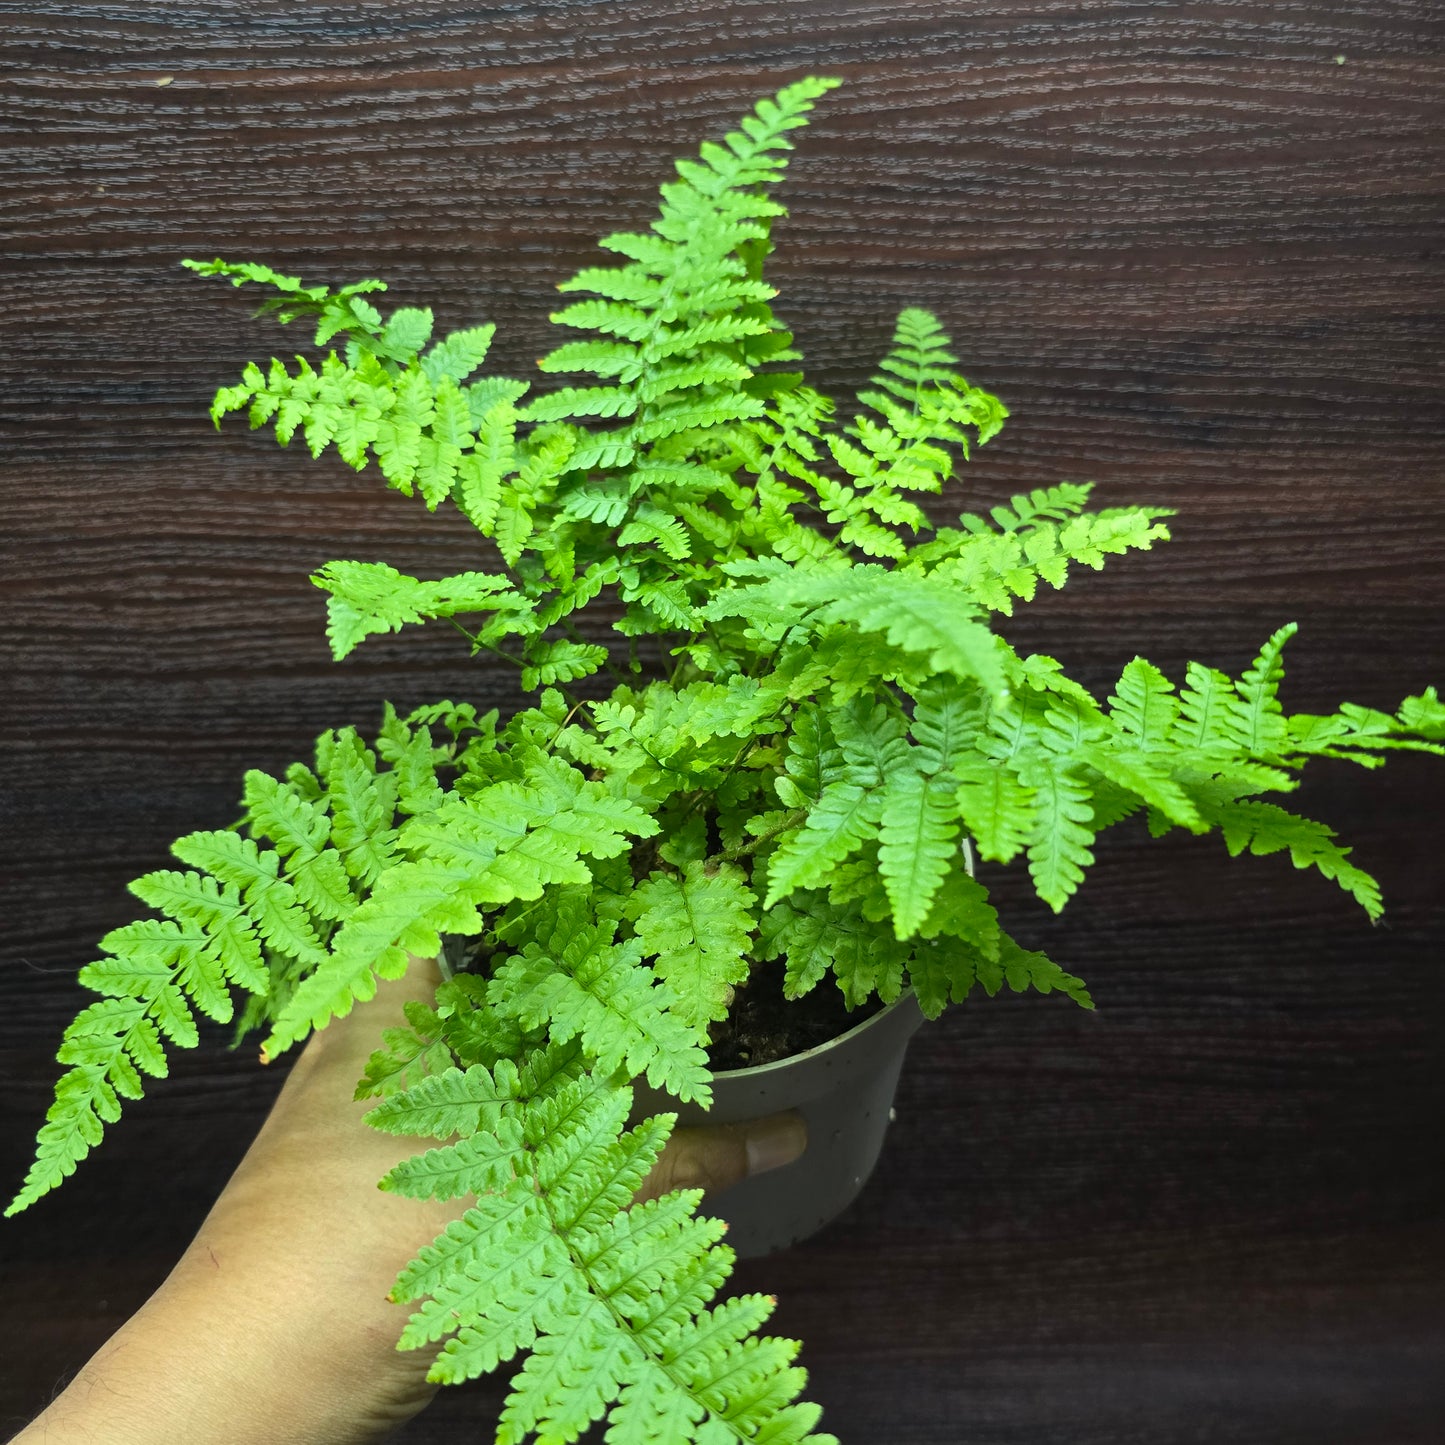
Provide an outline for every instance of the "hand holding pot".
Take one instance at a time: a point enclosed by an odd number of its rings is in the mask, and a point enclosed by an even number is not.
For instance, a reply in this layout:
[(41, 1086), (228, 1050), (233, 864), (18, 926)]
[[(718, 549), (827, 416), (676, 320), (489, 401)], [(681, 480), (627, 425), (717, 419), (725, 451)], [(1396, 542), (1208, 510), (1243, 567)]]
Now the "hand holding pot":
[[(347, 1445), (378, 1440), (422, 1409), (436, 1392), (425, 1376), (436, 1351), (399, 1351), (394, 1347), (408, 1312), (385, 1298), (397, 1274), (413, 1255), (474, 1200), (420, 1202), (377, 1190), (377, 1179), (418, 1148), (416, 1140), (382, 1134), (361, 1122), (371, 1104), (353, 1102), (354, 1087), (383, 1028), (404, 1022), (404, 1002), (430, 999), (441, 976), (434, 961), (416, 959), (404, 978), (379, 984), (376, 997), (315, 1035), (302, 1051), (262, 1129), (173, 1271), (150, 1299), (91, 1359), (68, 1388), (12, 1445), (68, 1445), (103, 1439), (110, 1445), (223, 1445), (260, 1445), (282, 1439), (301, 1445)], [(743, 1124), (678, 1129), (638, 1194), (644, 1200), (681, 1187), (714, 1192), (797, 1157), (806, 1143), (803, 1123), (793, 1114)]]

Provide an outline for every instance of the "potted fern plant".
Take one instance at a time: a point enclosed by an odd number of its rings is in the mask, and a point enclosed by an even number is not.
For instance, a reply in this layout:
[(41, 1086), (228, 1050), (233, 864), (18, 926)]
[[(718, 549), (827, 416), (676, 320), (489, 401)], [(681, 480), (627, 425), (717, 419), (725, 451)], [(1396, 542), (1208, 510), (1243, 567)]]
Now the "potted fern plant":
[[(981, 990), (1060, 991), (1091, 1007), (1083, 982), (1007, 934), (972, 863), (1025, 863), (1040, 898), (1060, 910), (1081, 884), (1099, 832), (1137, 813), (1154, 833), (1218, 831), (1232, 854), (1286, 851), (1380, 915), (1380, 891), (1326, 828), (1269, 802), (1312, 756), (1374, 764), (1391, 748), (1445, 752), (1445, 705), (1427, 688), (1389, 714), (1347, 704), (1329, 716), (1286, 716), (1277, 697), (1291, 624), (1275, 631), (1240, 678), (1192, 663), (1179, 686), (1137, 657), (1101, 702), (1047, 656), (1020, 655), (990, 621), (1084, 566), (1167, 537), (1158, 507), (1089, 509), (1089, 487), (1062, 482), (938, 527), (920, 504), (1004, 424), (1003, 404), (962, 377), (937, 319), (908, 309), (871, 385), (844, 414), (804, 381), (763, 272), (790, 135), (836, 81), (809, 78), (788, 86), (676, 169), (651, 232), (604, 237), (614, 261), (563, 283), (566, 341), (539, 362), (547, 386), (484, 373), (490, 325), (433, 339), (427, 310), (377, 311), (378, 280), (328, 290), (251, 263), (187, 262), (193, 271), (264, 289), (276, 320), (313, 324), (318, 358), (250, 366), (212, 407), (366, 469), (406, 495), (460, 508), (479, 533), (478, 570), (432, 580), (403, 575), (382, 561), (334, 560), (318, 572), (337, 660), (371, 635), (445, 618), (481, 653), (515, 666), (534, 703), (504, 719), (461, 700), (387, 715), (373, 737), (342, 726), (281, 777), (247, 774), (241, 823), (176, 841), (180, 870), (148, 873), (131, 888), (157, 915), (112, 931), (80, 979), (100, 996), (65, 1033), (58, 1091), (13, 1213), (62, 1183), (174, 1048), (197, 1044), (196, 1013), (262, 1037), (262, 1059), (276, 1058), (424, 955), (451, 960), (434, 1000), (385, 1035), (357, 1087), (377, 1128), (443, 1141), (390, 1172), (381, 1187), (420, 1197), (476, 1197), (476, 1202), (401, 1274), (392, 1297), (420, 1301), (401, 1344), (446, 1341), (432, 1378), (459, 1382), (533, 1348), (567, 1354), (569, 1369), (518, 1375), (506, 1436), (571, 1440), (606, 1410), (620, 1439), (822, 1441), (788, 1342), (755, 1338), (772, 1305), (761, 1295), (713, 1306), (731, 1256), (694, 1190), (631, 1204), (681, 1109), (705, 1110), (730, 1079), (746, 1091), (775, 1070), (808, 1076), (792, 1098), (735, 1107), (817, 1106), (848, 1054), (872, 1100), (829, 1106), (874, 1120), (814, 1213), (836, 1212), (872, 1164), (903, 1046), (916, 1024)], [(827, 995), (842, 1002), (844, 1040), (780, 1067), (738, 1045), (737, 1018), (760, 998), (796, 1014)], [(527, 1261), (481, 1292), (466, 1270), (489, 1258)], [(792, 1173), (818, 1172), (827, 1152), (818, 1138)], [(611, 624), (606, 641), (582, 622), (589, 607)]]

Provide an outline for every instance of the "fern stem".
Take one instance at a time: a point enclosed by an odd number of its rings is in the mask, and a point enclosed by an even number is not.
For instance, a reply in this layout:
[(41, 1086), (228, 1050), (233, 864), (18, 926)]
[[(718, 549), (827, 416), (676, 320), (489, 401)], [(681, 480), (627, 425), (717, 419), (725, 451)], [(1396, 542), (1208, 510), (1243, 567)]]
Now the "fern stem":
[(805, 822), (807, 817), (807, 811), (799, 809), (791, 812), (780, 822), (762, 833), (749, 843), (739, 845), (710, 856), (706, 861), (710, 863), (730, 862), (754, 853), (763, 845), (779, 835)]
[(468, 640), (475, 651), (486, 651), (521, 668), (525, 668), (528, 664), (524, 658), (493, 645), (481, 641), (479, 637), (472, 634), (453, 618), (445, 619)]

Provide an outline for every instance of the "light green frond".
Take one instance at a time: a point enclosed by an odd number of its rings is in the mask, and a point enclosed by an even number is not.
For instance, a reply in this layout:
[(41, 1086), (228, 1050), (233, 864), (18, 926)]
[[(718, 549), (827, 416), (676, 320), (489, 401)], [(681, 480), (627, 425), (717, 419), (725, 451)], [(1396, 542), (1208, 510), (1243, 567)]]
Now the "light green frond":
[(538, 644), (529, 649), (530, 661), (521, 674), (523, 687), (530, 691), (546, 686), (575, 681), (591, 675), (607, 663), (609, 654), (604, 646), (556, 639)]
[(1168, 820), (1195, 833), (1202, 833), (1208, 830), (1187, 790), (1174, 779), (1167, 765), (1161, 766), (1159, 755), (1145, 750), (1117, 746), (1111, 742), (1083, 746), (1074, 755), (1117, 787), (1130, 794)]
[(896, 936), (904, 940), (916, 933), (929, 913), (931, 904), (958, 848), (959, 816), (956, 801), (956, 785), (950, 776), (926, 775), (915, 768), (899, 767), (885, 778), (880, 799), (879, 868), (891, 905)]
[(496, 967), (497, 1007), (530, 1027), (545, 1027), (559, 1044), (577, 1037), (605, 1074), (624, 1067), (632, 1078), (646, 1075), (654, 1087), (665, 1088), (681, 1099), (710, 1100), (706, 1055), (692, 1030), (672, 1006), (673, 996), (655, 983), (653, 972), (643, 964), (641, 942), (613, 943), (610, 930), (588, 921), (581, 896), (567, 895), (558, 905), (555, 925), (546, 940), (528, 944), (522, 952)]
[(986, 713), (985, 699), (978, 688), (949, 678), (933, 679), (917, 691), (910, 731), (918, 745), (916, 756), (923, 771), (933, 774), (949, 769), (955, 762), (964, 759), (977, 737)]
[(1285, 645), (1298, 631), (1298, 624), (1290, 623), (1276, 630), (1236, 686), (1245, 706), (1239, 716), (1240, 733), (1239, 741), (1244, 751), (1253, 756), (1270, 757), (1288, 749), (1288, 731), (1285, 717), (1278, 699), (1278, 691), (1284, 675), (1282, 652)]
[(158, 870), (134, 881), (131, 891), (165, 917), (139, 921), (111, 931), (100, 943), (105, 956), (80, 971), (80, 983), (102, 995), (102, 1000), (83, 1011), (66, 1032), (57, 1059), (67, 1066), (37, 1143), (37, 1156), (9, 1212), (17, 1212), (63, 1182), (101, 1137), (104, 1125), (119, 1120), (121, 1098), (140, 1098), (142, 1075), (165, 1076), (164, 1040), (178, 1047), (196, 1047), (198, 1037), (193, 1010), (224, 1024), (234, 1017), (233, 987), (263, 998), (271, 985), (261, 946), (264, 937), (308, 960), (319, 953), (314, 932), (286, 882), (277, 877), (278, 855), (232, 833), (196, 833), (177, 841), (176, 855), (210, 872)]
[(1058, 913), (1082, 881), (1085, 869), (1095, 861), (1089, 846), (1093, 838), (1093, 815), (1088, 787), (1073, 771), (1051, 759), (1031, 758), (1020, 769), (1020, 781), (1032, 791), (1037, 826), (1028, 850), (1029, 866), (1037, 894)]
[(1419, 734), (1423, 737), (1435, 741), (1445, 741), (1445, 706), (1434, 687), (1428, 687), (1421, 694), (1405, 698), (1397, 714), (1401, 726)]
[(328, 632), (334, 658), (341, 661), (368, 635), (400, 630), (405, 624), (524, 605), (525, 601), (511, 590), (507, 577), (474, 571), (427, 582), (404, 574), (384, 563), (331, 561), (310, 579), (328, 593)]
[(1178, 745), (1207, 752), (1235, 752), (1238, 740), (1246, 730), (1244, 702), (1227, 674), (1191, 661), (1186, 668), (1186, 684), (1180, 695), (1181, 716), (1175, 726), (1174, 739)]
[(519, 414), (523, 420), (536, 422), (588, 417), (608, 417), (629, 416), (635, 413), (639, 403), (633, 390), (621, 387), (588, 387), (584, 388), (565, 388), (533, 399)]
[(700, 610), (703, 616), (713, 619), (742, 616), (759, 625), (774, 621), (848, 622), (862, 632), (882, 634), (891, 645), (922, 655), (933, 668), (980, 681), (992, 693), (1006, 692), (1010, 669), (1010, 649), (976, 618), (978, 608), (971, 594), (942, 577), (863, 564), (848, 567), (794, 568), (779, 563), (767, 568), (767, 580), (730, 587)]
[(380, 874), (367, 897), (346, 920), (331, 941), (331, 954), (302, 982), (275, 1021), (262, 1050), (267, 1058), (275, 1058), (314, 1028), (324, 1027), (332, 1017), (346, 1017), (356, 1002), (374, 997), (378, 978), (399, 978), (405, 973), (409, 953), (432, 958), (440, 951), (440, 933), (475, 934), (482, 929), (481, 917), (469, 900), (471, 880), (466, 869), (428, 861), (398, 863)]
[(766, 910), (797, 889), (814, 887), (826, 878), (831, 869), (878, 832), (878, 806), (875, 794), (855, 783), (836, 781), (828, 783), (799, 829), (787, 835), (768, 861), (768, 890), (762, 907)]
[(950, 381), (958, 359), (949, 351), (950, 340), (933, 314), (920, 308), (905, 308), (897, 318), (892, 346), (879, 367), (886, 375), (873, 378), (875, 384), (887, 388), (904, 401), (915, 405), (924, 388)]
[(505, 1059), (492, 1070), (479, 1065), (465, 1069), (453, 1068), (421, 1080), (404, 1090), (392, 1093), (365, 1116), (365, 1123), (385, 1133), (445, 1139), (458, 1135), (466, 1139), (480, 1131), (494, 1130), (503, 1118), (504, 1106), (519, 1098), (523, 1088), (515, 1064)]
[(1168, 751), (1174, 736), (1180, 707), (1172, 686), (1164, 674), (1143, 658), (1136, 657), (1125, 667), (1109, 700), (1113, 722), (1133, 739), (1141, 752)]
[(909, 962), (909, 977), (926, 1017), (936, 1018), (950, 1002), (962, 1003), (976, 984), (991, 998), (1005, 986), (1015, 992), (1063, 993), (1084, 1009), (1093, 1009), (1093, 1002), (1082, 980), (1058, 967), (1042, 953), (1025, 950), (1007, 935), (1001, 936), (996, 954), (992, 958), (965, 941), (946, 936), (917, 944)]
[(354, 1100), (389, 1097), (455, 1067), (458, 1059), (443, 1036), (439, 1019), (419, 1003), (409, 1002), (405, 1007), (407, 1025), (384, 1028), (381, 1032), (381, 1046), (371, 1053), (353, 1094)]
[(1024, 949), (1010, 938), (1004, 937), (999, 958), (1004, 980), (1013, 992), (1023, 992), (1030, 988), (1044, 994), (1055, 992), (1063, 993), (1082, 1007), (1093, 1010), (1094, 1005), (1087, 989), (1081, 980), (1061, 968), (1042, 953)]
[(959, 520), (968, 532), (982, 533), (995, 527), (1004, 532), (1015, 532), (1043, 522), (1063, 521), (1085, 510), (1093, 485), (1067, 482), (1013, 496), (1009, 505), (996, 506), (990, 510), (991, 522), (974, 514), (963, 514)]
[(671, 873), (655, 873), (637, 885), (626, 906), (645, 956), (653, 956), (653, 971), (668, 985), (676, 1001), (673, 1009), (688, 1025), (704, 1034), (708, 1023), (726, 1017), (735, 986), (745, 981), (750, 971), (746, 957), (755, 921), (756, 895), (747, 887), (741, 868), (728, 864), (708, 866), (698, 859), (687, 864), (681, 876)]
[(812, 705), (804, 705), (797, 710), (788, 736), (784, 772), (774, 779), (774, 789), (785, 806), (792, 808), (807, 808), (819, 799), (823, 786), (823, 774), (828, 765), (825, 726), (820, 710)]
[(618, 535), (618, 546), (626, 546), (653, 543), (667, 556), (677, 562), (692, 556), (692, 545), (686, 528), (676, 517), (655, 507), (642, 504), (633, 513), (631, 519)]
[(948, 578), (972, 595), (978, 604), (1012, 615), (1012, 597), (1032, 599), (1039, 579), (1059, 589), (1067, 582), (1070, 563), (1081, 562), (1099, 571), (1108, 557), (1134, 549), (1149, 550), (1155, 540), (1168, 539), (1168, 531), (1158, 520), (1160, 509), (1138, 508), (1075, 516), (1062, 523), (1043, 522), (1000, 536), (990, 531), (960, 539), (955, 554), (940, 563), (931, 575)]
[(785, 959), (784, 996), (795, 999), (808, 992), (832, 970), (850, 1008), (858, 1006), (875, 993), (890, 1002), (901, 989), (901, 961), (903, 954), (887, 925), (868, 920), (854, 904), (831, 901), (823, 891), (810, 891), (776, 903), (760, 916), (759, 957)]
[(233, 983), (255, 994), (266, 994), (269, 981), (262, 955), (258, 926), (235, 887), (200, 873), (159, 870), (131, 882), (130, 890), (152, 907), (178, 922), (184, 940), (193, 946), (178, 970), (178, 979), (203, 1013), (219, 1022), (230, 1022), (233, 1002), (227, 985)]
[(393, 1167), (378, 1184), (381, 1189), (416, 1199), (453, 1199), (472, 1194), (486, 1194), (506, 1187), (516, 1176), (526, 1150), (520, 1122), (503, 1119), (493, 1130), (468, 1136), (455, 1143), (428, 1150)]
[(985, 757), (955, 761), (953, 772), (959, 784), (956, 800), (965, 825), (979, 846), (980, 857), (988, 861), (1007, 863), (1027, 847), (1039, 829), (1039, 813), (1034, 789), (1024, 782), (1014, 768), (1003, 762)]
[[(449, 1336), (430, 1373), (435, 1381), (452, 1382), (472, 1377), (531, 1351), (512, 1381), (499, 1439), (572, 1440), (610, 1411), (609, 1438), (642, 1441), (659, 1422), (677, 1423), (685, 1433), (666, 1437), (681, 1442), (737, 1438), (828, 1442), (832, 1438), (808, 1433), (818, 1412), (793, 1402), (805, 1378), (794, 1364), (797, 1343), (757, 1337), (770, 1307), (757, 1296), (713, 1306), (713, 1296), (729, 1271), (731, 1253), (717, 1246), (721, 1224), (693, 1217), (700, 1191), (677, 1193), (643, 1205), (625, 1206), (665, 1141), (672, 1121), (664, 1115), (623, 1132), (632, 1092), (597, 1073), (515, 1115), (525, 1146), (508, 1157), (516, 1176), (484, 1194), (401, 1272), (392, 1298), (421, 1300), (403, 1336), (402, 1347), (415, 1348)], [(458, 1163), (461, 1148), (487, 1136), (475, 1133), (457, 1145), (406, 1162), (419, 1187)]]
[(363, 299), (366, 294), (387, 290), (385, 282), (369, 279), (331, 290), (325, 286), (307, 287), (297, 278), (284, 275), (263, 264), (250, 262), (232, 263), (218, 259), (208, 262), (185, 260), (180, 264), (199, 275), (225, 277), (236, 287), (248, 284), (262, 285), (279, 293), (262, 303), (261, 312), (275, 315), (283, 325), (304, 316), (317, 319), (316, 345), (323, 345), (335, 336), (344, 333), (358, 339), (379, 337), (384, 325), (376, 309)]
[(423, 371), (434, 384), (447, 379), (459, 384), (464, 383), (485, 359), (496, 331), (495, 325), (491, 323), (451, 333), (431, 347), (419, 360)]
[[(179, 859), (240, 890), (256, 928), (269, 947), (310, 965), (325, 956), (316, 928), (294, 886), (279, 876), (281, 858), (275, 851), (259, 849), (254, 842), (230, 831), (192, 833), (172, 844), (172, 851)], [(260, 977), (254, 974), (242, 985), (254, 992), (266, 992)]]
[(365, 885), (373, 883), (394, 859), (396, 834), (393, 824), (398, 783), (389, 772), (377, 773), (375, 757), (351, 727), (336, 733), (323, 768), (331, 811), (331, 840), (348, 873)]
[(1353, 896), (1373, 922), (1384, 913), (1377, 880), (1348, 860), (1350, 850), (1335, 843), (1333, 830), (1319, 822), (1295, 815), (1275, 805), (1254, 801), (1228, 801), (1216, 803), (1201, 802), (1200, 810), (1207, 821), (1220, 827), (1231, 857), (1246, 851), (1261, 856), (1287, 850), (1295, 868), (1313, 867)]

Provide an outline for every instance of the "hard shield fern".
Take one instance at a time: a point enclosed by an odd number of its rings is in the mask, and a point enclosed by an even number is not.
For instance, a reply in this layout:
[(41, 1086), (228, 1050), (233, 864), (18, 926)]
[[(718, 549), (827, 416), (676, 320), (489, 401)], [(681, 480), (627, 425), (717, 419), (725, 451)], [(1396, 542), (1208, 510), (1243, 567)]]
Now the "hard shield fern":
[[(440, 618), (513, 667), (536, 702), (505, 721), (449, 702), (386, 718), (370, 742), (349, 727), (322, 735), (312, 763), (246, 776), (241, 823), (177, 840), (177, 863), (131, 885), (155, 915), (110, 932), (80, 980), (100, 996), (65, 1032), (62, 1077), (13, 1213), (60, 1184), (176, 1048), (198, 1044), (197, 1015), (263, 1035), (262, 1058), (280, 1055), (449, 939), (469, 940), (471, 964), (383, 1036), (357, 1087), (376, 1128), (438, 1142), (392, 1170), (382, 1187), (412, 1197), (478, 1200), (402, 1272), (392, 1297), (418, 1303), (401, 1346), (447, 1340), (432, 1377), (461, 1381), (524, 1355), (497, 1438), (570, 1442), (606, 1414), (612, 1444), (822, 1441), (791, 1342), (758, 1335), (772, 1302), (758, 1295), (713, 1304), (731, 1257), (693, 1191), (631, 1203), (674, 1123), (668, 1112), (628, 1125), (634, 1080), (706, 1104), (709, 1037), (762, 963), (780, 963), (786, 998), (836, 984), (850, 1008), (912, 990), (930, 1018), (978, 989), (1059, 992), (1091, 1008), (1083, 982), (1007, 934), (973, 865), (1024, 860), (1040, 897), (1059, 910), (1082, 883), (1103, 830), (1141, 813), (1151, 831), (1219, 832), (1230, 852), (1281, 853), (1337, 882), (1376, 918), (1381, 894), (1327, 828), (1272, 803), (1312, 756), (1374, 765), (1395, 748), (1445, 752), (1445, 706), (1427, 689), (1390, 714), (1347, 704), (1330, 716), (1287, 715), (1279, 698), (1290, 625), (1278, 629), (1239, 679), (1192, 662), (1178, 685), (1137, 657), (1100, 702), (1046, 656), (1020, 655), (994, 626), (1039, 589), (1167, 537), (1162, 508), (1091, 509), (1088, 485), (1060, 482), (938, 527), (924, 506), (1004, 424), (1006, 408), (964, 378), (936, 317), (905, 309), (888, 352), (849, 412), (805, 383), (763, 271), (791, 134), (835, 82), (810, 78), (785, 88), (676, 170), (650, 232), (603, 239), (619, 263), (580, 271), (553, 320), (574, 334), (538, 364), (553, 388), (483, 372), (494, 328), (482, 324), (433, 341), (430, 310), (378, 311), (379, 281), (312, 287), (256, 263), (186, 262), (194, 271), (261, 288), (277, 321), (313, 324), (316, 354), (251, 366), (213, 405), (362, 470), (374, 462), (389, 487), (461, 510), (480, 536), (476, 569), (436, 580), (406, 576), (381, 560), (334, 560), (316, 573), (338, 661), (369, 636)], [(613, 638), (580, 632), (578, 616), (599, 603)], [(666, 664), (647, 671), (638, 639)]]

